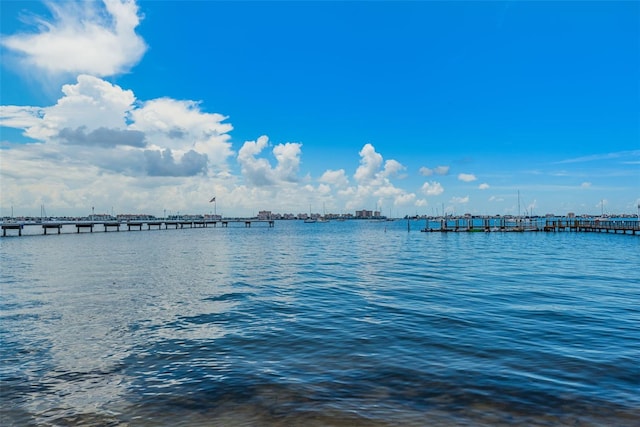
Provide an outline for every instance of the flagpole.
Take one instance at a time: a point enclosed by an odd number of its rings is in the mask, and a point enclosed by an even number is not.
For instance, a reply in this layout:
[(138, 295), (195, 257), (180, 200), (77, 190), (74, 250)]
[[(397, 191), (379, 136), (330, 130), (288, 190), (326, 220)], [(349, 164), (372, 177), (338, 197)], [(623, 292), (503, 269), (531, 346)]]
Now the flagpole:
[(217, 205), (216, 196), (215, 196), (208, 202), (210, 203), (214, 202), (214, 215), (217, 216)]

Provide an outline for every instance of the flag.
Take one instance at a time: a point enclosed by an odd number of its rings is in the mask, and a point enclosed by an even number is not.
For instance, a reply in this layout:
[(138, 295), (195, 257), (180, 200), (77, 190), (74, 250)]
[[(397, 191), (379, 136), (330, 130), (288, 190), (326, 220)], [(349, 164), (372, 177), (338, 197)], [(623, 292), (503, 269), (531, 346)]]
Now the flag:
[(209, 202), (209, 203), (214, 202), (215, 202), (216, 198), (215, 195)]

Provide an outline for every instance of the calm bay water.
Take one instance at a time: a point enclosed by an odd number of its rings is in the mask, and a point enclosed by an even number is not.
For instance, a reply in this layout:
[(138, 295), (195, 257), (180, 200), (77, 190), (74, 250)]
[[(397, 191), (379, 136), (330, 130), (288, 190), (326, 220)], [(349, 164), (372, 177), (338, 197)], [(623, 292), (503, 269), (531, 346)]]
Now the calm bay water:
[(422, 223), (390, 222), (347, 221), (326, 223), (277, 222), (275, 227), (187, 229), (11, 237), (1, 239), (0, 418), (2, 426), (237, 426), (303, 426), (595, 425), (640, 426), (640, 239), (636, 236), (578, 233), (419, 233)]

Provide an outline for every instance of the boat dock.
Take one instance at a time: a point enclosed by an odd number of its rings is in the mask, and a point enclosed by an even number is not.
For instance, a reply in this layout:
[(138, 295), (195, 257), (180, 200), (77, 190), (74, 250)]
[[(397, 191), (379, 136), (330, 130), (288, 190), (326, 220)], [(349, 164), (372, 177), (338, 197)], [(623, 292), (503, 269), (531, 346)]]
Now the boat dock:
[(580, 219), (553, 219), (545, 222), (544, 231), (553, 232), (561, 231), (584, 232), (612, 232), (615, 234), (640, 234), (640, 221), (636, 220), (608, 220), (592, 219), (588, 220)]
[(561, 218), (499, 218), (434, 218), (426, 220), (426, 225), (421, 232), (599, 232), (619, 234), (640, 235), (640, 220), (603, 219)]
[[(67, 229), (75, 227), (75, 233), (87, 232), (91, 233), (97, 230), (105, 232), (114, 231), (118, 232), (123, 231), (138, 231), (155, 229), (159, 230), (163, 229), (206, 228), (210, 226), (217, 227), (219, 223), (221, 227), (228, 228), (230, 224), (244, 224), (244, 228), (249, 228), (254, 224), (265, 224), (272, 229), (275, 225), (275, 220), (243, 219), (223, 219), (221, 220), (146, 220), (121, 222), (117, 221), (82, 221), (40, 222), (14, 222), (2, 223), (1, 227), (2, 231), (2, 236), (6, 237), (8, 232), (14, 235), (23, 236), (23, 230), (28, 228), (41, 227), (43, 235), (47, 235), (49, 230), (55, 230), (56, 234), (61, 234), (66, 225)], [(34, 235), (34, 233), (29, 233), (29, 235)]]

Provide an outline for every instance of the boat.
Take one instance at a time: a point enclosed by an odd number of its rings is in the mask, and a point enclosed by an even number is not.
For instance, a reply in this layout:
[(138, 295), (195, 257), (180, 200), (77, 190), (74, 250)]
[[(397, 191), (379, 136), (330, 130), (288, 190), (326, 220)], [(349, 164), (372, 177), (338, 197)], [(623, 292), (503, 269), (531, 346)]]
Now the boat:
[(309, 217), (305, 218), (304, 223), (315, 223), (318, 221), (314, 218), (313, 217), (311, 211), (311, 205), (310, 208), (310, 212)]
[(326, 223), (330, 221), (326, 218), (325, 206), (324, 208), (324, 203), (323, 202), (323, 216), (319, 218), (318, 218), (317, 222), (322, 223)]

